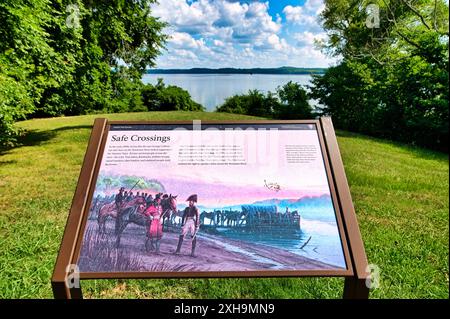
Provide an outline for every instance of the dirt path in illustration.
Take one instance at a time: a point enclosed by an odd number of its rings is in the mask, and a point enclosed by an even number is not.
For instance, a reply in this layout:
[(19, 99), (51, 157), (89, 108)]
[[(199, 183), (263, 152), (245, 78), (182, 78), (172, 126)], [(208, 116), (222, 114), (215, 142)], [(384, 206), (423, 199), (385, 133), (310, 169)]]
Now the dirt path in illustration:
[[(160, 245), (160, 253), (146, 252), (145, 247), (146, 234), (144, 228), (130, 223), (125, 230), (121, 238), (121, 248), (141, 258), (142, 266), (148, 271), (240, 271), (263, 270), (302, 270), (313, 269), (317, 270), (330, 269), (336, 269), (336, 267), (295, 254), (285, 250), (259, 244), (234, 240), (209, 234), (198, 234), (195, 258), (191, 256), (191, 239), (187, 236), (183, 243), (180, 255), (174, 255), (177, 246), (179, 234), (171, 232), (164, 232)], [(114, 223), (111, 219), (107, 224), (107, 231), (111, 237), (115, 239), (113, 232)], [(97, 227), (95, 220), (88, 220), (88, 227)]]

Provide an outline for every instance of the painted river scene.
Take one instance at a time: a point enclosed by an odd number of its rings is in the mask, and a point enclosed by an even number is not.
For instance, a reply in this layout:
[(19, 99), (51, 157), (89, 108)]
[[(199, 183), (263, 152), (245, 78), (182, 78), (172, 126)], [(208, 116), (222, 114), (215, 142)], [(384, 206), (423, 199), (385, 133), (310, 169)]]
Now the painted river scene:
[[(151, 131), (136, 130), (131, 126), (131, 131), (123, 131), (123, 125), (110, 131), (90, 207), (78, 263), (82, 272), (140, 271), (163, 272), (205, 272), (275, 270), (346, 270), (346, 265), (333, 204), (315, 129), (269, 131), (265, 133), (259, 130), (256, 134), (279, 134), (279, 140), (272, 149), (265, 150), (273, 157), (266, 166), (257, 161), (250, 161), (250, 151), (242, 152), (245, 164), (233, 165), (193, 165), (192, 159), (193, 153), (186, 157), (181, 157), (182, 151), (196, 149), (181, 139), (189, 133), (175, 130)], [(223, 152), (223, 146), (217, 146), (220, 136), (233, 133), (226, 130), (202, 131), (201, 147), (210, 147), (202, 160), (221, 160), (214, 156), (214, 152)], [(148, 136), (164, 135), (171, 145), (147, 145), (143, 142), (124, 142), (129, 137), (134, 137), (138, 134)], [(145, 156), (144, 145), (151, 148), (150, 156), (157, 154), (167, 154), (167, 161), (161, 160), (161, 156), (155, 161), (140, 162), (135, 158)], [(292, 152), (299, 149), (307, 153), (309, 157), (298, 163)], [(246, 139), (253, 131), (243, 131), (238, 134)], [(241, 141), (234, 141), (232, 146), (239, 147), (248, 143)], [(124, 151), (130, 157), (124, 161), (121, 157)], [(174, 150), (173, 154), (163, 153), (169, 149)], [(117, 136), (121, 136), (124, 141), (117, 141)], [(293, 145), (296, 140), (303, 144)]]
[[(104, 259), (89, 260), (93, 253), (88, 251), (99, 245), (106, 255), (118, 248), (122, 253), (109, 270), (126, 271), (205, 271), (279, 269), (293, 270), (298, 269), (327, 269), (346, 268), (341, 253), (339, 235), (337, 231), (331, 199), (328, 195), (285, 200), (270, 199), (264, 202), (215, 209), (198, 206), (200, 225), (198, 233), (194, 234), (197, 238), (196, 254), (192, 254), (192, 237), (187, 235), (181, 248), (180, 254), (175, 254), (181, 231), (183, 212), (189, 206), (185, 204), (178, 204), (173, 194), (153, 193), (151, 189), (142, 189), (127, 196), (123, 212), (108, 212), (109, 216), (104, 222), (101, 215), (107, 209), (116, 210), (115, 193), (97, 193), (92, 204), (85, 237), (85, 242), (79, 264), (82, 271), (104, 270)], [(162, 237), (158, 247), (150, 247), (147, 230), (152, 222), (143, 212), (143, 204), (147, 207), (154, 204), (155, 198), (161, 198), (160, 204), (164, 215), (161, 219)], [(128, 222), (126, 229), (115, 231)], [(119, 245), (117, 241), (119, 234), (121, 239)], [(104, 227), (101, 233), (99, 227)], [(141, 222), (135, 223), (136, 218)]]

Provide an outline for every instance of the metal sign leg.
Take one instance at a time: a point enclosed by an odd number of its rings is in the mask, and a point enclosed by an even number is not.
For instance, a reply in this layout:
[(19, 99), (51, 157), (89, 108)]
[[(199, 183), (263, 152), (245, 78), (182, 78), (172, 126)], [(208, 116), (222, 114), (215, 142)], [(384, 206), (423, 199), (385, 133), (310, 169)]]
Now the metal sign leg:
[(369, 295), (369, 289), (366, 285), (366, 283), (365, 279), (359, 279), (355, 277), (346, 277), (345, 279), (343, 297), (345, 299), (368, 299)]

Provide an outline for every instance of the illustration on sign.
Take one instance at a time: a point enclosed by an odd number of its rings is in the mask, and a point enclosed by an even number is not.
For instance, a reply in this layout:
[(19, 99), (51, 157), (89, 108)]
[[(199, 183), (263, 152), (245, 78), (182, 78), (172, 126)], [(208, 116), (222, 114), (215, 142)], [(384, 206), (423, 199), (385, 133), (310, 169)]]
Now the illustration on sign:
[(78, 261), (80, 272), (204, 272), (278, 270), (343, 270), (347, 269), (334, 207), (317, 130), (314, 124), (266, 125), (258, 130), (251, 126), (238, 129), (224, 125), (207, 127), (199, 130), (161, 125), (112, 125), (108, 133), (85, 228)]

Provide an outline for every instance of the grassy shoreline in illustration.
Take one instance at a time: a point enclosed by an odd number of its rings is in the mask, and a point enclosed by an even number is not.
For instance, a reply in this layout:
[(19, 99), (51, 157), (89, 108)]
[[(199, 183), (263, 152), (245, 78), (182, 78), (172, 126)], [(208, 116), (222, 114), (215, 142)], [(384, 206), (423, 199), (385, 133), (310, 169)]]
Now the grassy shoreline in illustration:
[(107, 234), (101, 235), (97, 232), (95, 222), (89, 221), (78, 264), (82, 272), (103, 272), (107, 269), (112, 272), (128, 271), (137, 272), (147, 271), (156, 272), (209, 271), (215, 272), (232, 271), (279, 270), (335, 270), (336, 266), (308, 258), (271, 246), (226, 238), (221, 236), (199, 233), (196, 257), (190, 257), (190, 242), (188, 238), (179, 255), (174, 254), (179, 233), (173, 232), (165, 232), (161, 241), (161, 250), (159, 254), (146, 251), (144, 244), (146, 237), (144, 228), (134, 225), (130, 225), (127, 232), (122, 238), (121, 247), (116, 249), (113, 233), (114, 223), (110, 220), (107, 224)]
[[(161, 243), (162, 249), (171, 258), (165, 258), (166, 270), (181, 271), (188, 269), (192, 271), (219, 271), (276, 270), (289, 270), (318, 269), (346, 269), (345, 261), (341, 251), (341, 242), (330, 197), (306, 197), (298, 200), (269, 200), (251, 204), (247, 204), (226, 209), (199, 207), (200, 217), (200, 229), (198, 235), (197, 257), (185, 259), (182, 263), (184, 266), (180, 268), (180, 257), (171, 255), (174, 251), (181, 228), (181, 216), (185, 205), (178, 206), (178, 213), (167, 220)], [(115, 244), (116, 235), (115, 230), (116, 218), (111, 217), (107, 218), (104, 232), (99, 231), (98, 213), (103, 205), (107, 206), (114, 202), (113, 197), (97, 188), (98, 194), (105, 194), (106, 201), (93, 201), (84, 233), (79, 264), (81, 272), (99, 272), (124, 271), (137, 272), (152, 269), (160, 260), (159, 256), (143, 249), (146, 238), (147, 227), (129, 223), (121, 235), (122, 240), (119, 248)], [(127, 259), (136, 260), (146, 260), (145, 264), (138, 267)], [(106, 256), (122, 257), (113, 263)], [(288, 206), (267, 205), (273, 202), (288, 204)], [(190, 240), (188, 236), (186, 241), (190, 247)], [(215, 255), (215, 259), (205, 258)], [(291, 209), (287, 214), (284, 208)], [(141, 176), (140, 181), (147, 180)], [(129, 176), (124, 180), (131, 181)], [(293, 214), (299, 214), (295, 218)]]

